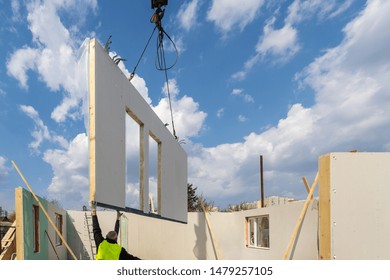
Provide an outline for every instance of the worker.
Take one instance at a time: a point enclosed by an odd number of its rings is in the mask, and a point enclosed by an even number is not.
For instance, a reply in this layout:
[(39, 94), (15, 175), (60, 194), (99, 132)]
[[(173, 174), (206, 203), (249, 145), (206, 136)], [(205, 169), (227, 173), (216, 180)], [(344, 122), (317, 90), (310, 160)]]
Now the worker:
[(100, 228), (96, 211), (96, 205), (92, 204), (92, 208), (93, 233), (97, 249), (96, 260), (139, 260), (139, 258), (128, 253), (121, 245), (117, 244), (117, 240), (119, 229), (119, 224), (120, 218), (122, 214), (117, 210), (117, 218), (115, 224), (115, 230), (107, 232), (106, 238), (103, 238), (101, 229)]

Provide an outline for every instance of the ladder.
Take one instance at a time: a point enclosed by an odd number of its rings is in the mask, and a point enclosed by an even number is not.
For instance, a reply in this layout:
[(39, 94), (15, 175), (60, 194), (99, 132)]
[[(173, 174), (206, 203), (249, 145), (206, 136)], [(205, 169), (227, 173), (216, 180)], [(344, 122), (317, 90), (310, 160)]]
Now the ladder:
[(89, 250), (87, 249), (89, 258), (93, 260), (94, 260), (96, 255), (97, 250), (96, 245), (94, 238), (93, 231), (92, 219), (92, 215), (87, 211), (85, 211), (85, 230), (89, 244)]
[(16, 252), (16, 220), (9, 229), (4, 237), (1, 241), (1, 247), (0, 245), (1, 250), (0, 255), (0, 260), (12, 260), (13, 256)]

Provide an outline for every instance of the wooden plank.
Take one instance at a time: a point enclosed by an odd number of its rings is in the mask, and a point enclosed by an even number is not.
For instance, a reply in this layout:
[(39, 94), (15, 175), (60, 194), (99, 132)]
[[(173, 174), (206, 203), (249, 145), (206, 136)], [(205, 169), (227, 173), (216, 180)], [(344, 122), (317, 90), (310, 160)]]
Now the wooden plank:
[(328, 154), (320, 157), (319, 162), (319, 258), (323, 260), (331, 260), (331, 226), (330, 193), (330, 155)]
[[(302, 179), (307, 190), (307, 193), (310, 193), (310, 187), (306, 177), (304, 177), (306, 176), (302, 177)], [(313, 194), (311, 197), (312, 200), (313, 196)]]
[(96, 109), (95, 111), (96, 104), (95, 93), (96, 95), (95, 81), (96, 77), (95, 68), (95, 48), (96, 40), (90, 40), (89, 51), (89, 170), (90, 200), (91, 202), (95, 201), (96, 185)]
[(16, 220), (11, 226), (6, 233), (4, 237), (1, 241), (2, 245), (0, 248), (2, 248), (0, 256), (0, 260), (9, 260), (12, 258), (12, 254), (17, 252), (16, 251), (16, 236), (15, 232)]
[(10, 242), (10, 243), (7, 248), (4, 249), (0, 256), (0, 260), (10, 260), (12, 259), (12, 255), (15, 253), (16, 249), (16, 238)]
[(23, 218), (23, 189), (20, 187), (15, 189), (15, 199), (16, 221), (16, 257), (19, 261), (24, 259), (24, 230), (23, 225), (24, 227)]
[(261, 190), (260, 188), (261, 196), (261, 208), (265, 207), (264, 202), (264, 180), (263, 176), (264, 178), (263, 165), (263, 155), (260, 155), (260, 186)]
[(16, 229), (16, 222), (15, 220), (9, 228), (1, 241), (1, 242), (4, 248), (5, 247), (9, 245), (8, 242), (12, 242), (12, 240), (16, 237), (14, 236)]
[(319, 174), (317, 171), (317, 174), (311, 188), (304, 205), (293, 233), (291, 237), (290, 241), (284, 254), (283, 259), (286, 260), (289, 258), (291, 248), (295, 242), (297, 235), (302, 223), (303, 219), (305, 215), (313, 194), (318, 181)]
[(155, 213), (155, 210), (152, 196), (153, 195), (149, 194), (149, 199), (150, 203), (151, 213)]
[(204, 213), (207, 225), (209, 229), (212, 240), (216, 253), (216, 259), (218, 260), (222, 260), (223, 258), (222, 254), (219, 248), (219, 246), (217, 240), (214, 235), (214, 233), (212, 229), (211, 224), (207, 215), (208, 213), (205, 209), (203, 204), (201, 200), (199, 200), (200, 202), (201, 207)]
[(47, 234), (47, 230), (45, 230), (45, 233), (52, 247), (52, 248), (56, 255), (58, 261), (59, 260), (60, 260), (59, 256), (55, 247), (48, 233)]
[(56, 232), (74, 259), (77, 260), (77, 258), (69, 246), (59, 230), (57, 228), (55, 224), (50, 217), (46, 210), (43, 206), (38, 198), (33, 191), (31, 187), (23, 175), (14, 161), (12, 161), (12, 163), (20, 176), (37, 202), (39, 205), (39, 206), (45, 215), (49, 222)]

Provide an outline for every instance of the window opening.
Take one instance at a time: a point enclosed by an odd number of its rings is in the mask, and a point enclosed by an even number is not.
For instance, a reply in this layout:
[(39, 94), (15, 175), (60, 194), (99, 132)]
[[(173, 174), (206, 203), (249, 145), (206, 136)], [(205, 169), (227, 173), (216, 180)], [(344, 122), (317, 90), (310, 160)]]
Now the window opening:
[(39, 214), (39, 206), (37, 205), (33, 205), (33, 210), (32, 208), (33, 214), (33, 235), (34, 253), (39, 252), (40, 248), (40, 240), (39, 229), (40, 225)]
[[(63, 216), (57, 213), (55, 213), (55, 223), (56, 227), (61, 235), (63, 234)], [(62, 245), (62, 239), (61, 239), (59, 234), (56, 231), (55, 236), (55, 242), (56, 246), (58, 246)]]
[(250, 246), (254, 246), (255, 242), (254, 244), (255, 236), (254, 223), (254, 219), (249, 219), (249, 244)]
[(128, 251), (129, 251), (128, 244), (128, 218), (124, 215), (122, 215), (120, 221), (120, 229), (118, 239), (120, 245)]
[(269, 223), (269, 217), (267, 216), (258, 216), (256, 217), (251, 217), (247, 218), (248, 233), (247, 240), (247, 246), (249, 247), (266, 248), (270, 248), (270, 244)]
[(149, 197), (150, 213), (161, 214), (160, 204), (161, 196), (161, 166), (160, 168), (161, 162), (161, 143), (150, 131), (149, 142)]
[(140, 190), (141, 162), (140, 164), (141, 154), (140, 137), (143, 127), (141, 122), (128, 110), (127, 110), (125, 127), (126, 125), (126, 132), (125, 136), (126, 140), (126, 204), (125, 202), (126, 207), (129, 207), (134, 209), (141, 210), (141, 203)]

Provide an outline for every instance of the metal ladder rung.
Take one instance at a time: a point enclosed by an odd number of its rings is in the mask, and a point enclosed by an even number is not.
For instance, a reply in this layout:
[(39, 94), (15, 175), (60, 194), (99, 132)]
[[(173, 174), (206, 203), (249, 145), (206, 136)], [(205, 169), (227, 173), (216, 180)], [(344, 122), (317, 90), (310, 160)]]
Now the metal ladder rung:
[(96, 251), (97, 251), (95, 242), (94, 241), (93, 231), (92, 226), (92, 215), (88, 215), (86, 211), (85, 214), (85, 222), (87, 227), (88, 237), (90, 243), (90, 247), (92, 256), (92, 259), (94, 259), (96, 255)]

